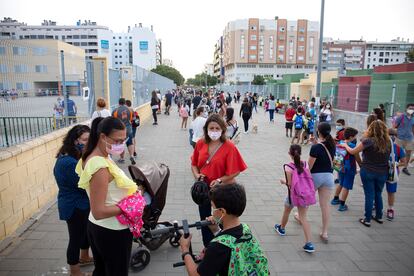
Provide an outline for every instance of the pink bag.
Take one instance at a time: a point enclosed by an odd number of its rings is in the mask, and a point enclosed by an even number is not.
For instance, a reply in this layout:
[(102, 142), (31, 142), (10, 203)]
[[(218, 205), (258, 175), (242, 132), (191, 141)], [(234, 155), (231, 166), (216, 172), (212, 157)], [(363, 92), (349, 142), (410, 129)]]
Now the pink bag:
[(140, 229), (142, 228), (143, 224), (142, 218), (144, 209), (146, 204), (144, 197), (138, 192), (125, 198), (120, 201), (117, 205), (122, 211), (122, 213), (116, 216), (117, 220), (123, 225), (127, 225), (135, 238), (137, 238), (141, 236)]
[(295, 163), (286, 164), (292, 171), (292, 181), (290, 189), (290, 196), (291, 204), (294, 206), (306, 207), (312, 205), (316, 203), (315, 191), (313, 179), (310, 172), (307, 166), (305, 161), (303, 171), (300, 175), (294, 164)]

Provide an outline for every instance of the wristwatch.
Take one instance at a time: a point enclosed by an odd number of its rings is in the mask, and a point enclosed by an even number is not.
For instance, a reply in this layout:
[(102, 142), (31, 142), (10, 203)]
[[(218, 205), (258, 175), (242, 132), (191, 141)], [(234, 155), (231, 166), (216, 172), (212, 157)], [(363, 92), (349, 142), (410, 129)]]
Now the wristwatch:
[(220, 183), (218, 184), (222, 184), (223, 181), (221, 179), (217, 179), (217, 181)]
[(183, 262), (184, 260), (186, 255), (190, 255), (191, 257), (191, 253), (189, 251), (185, 251), (187, 252), (182, 253), (181, 257), (182, 257)]

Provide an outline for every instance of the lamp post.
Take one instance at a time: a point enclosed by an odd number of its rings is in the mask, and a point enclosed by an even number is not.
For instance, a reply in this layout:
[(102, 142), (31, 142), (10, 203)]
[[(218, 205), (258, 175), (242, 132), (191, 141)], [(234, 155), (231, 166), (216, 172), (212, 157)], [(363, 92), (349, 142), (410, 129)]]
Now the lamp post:
[(324, 16), (324, 8), (325, 0), (321, 0), (321, 10), (320, 19), (319, 46), (318, 64), (317, 67), (317, 74), (316, 93), (316, 97), (320, 98), (320, 93), (321, 73), (322, 62), (323, 36)]

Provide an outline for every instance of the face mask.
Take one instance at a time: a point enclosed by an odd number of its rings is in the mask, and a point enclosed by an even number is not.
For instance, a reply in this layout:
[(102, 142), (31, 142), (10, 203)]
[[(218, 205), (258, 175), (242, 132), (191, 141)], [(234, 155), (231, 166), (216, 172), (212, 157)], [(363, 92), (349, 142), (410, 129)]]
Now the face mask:
[(330, 105), (328, 105), (325, 107), (329, 109), (330, 107)]
[(118, 155), (122, 153), (123, 153), (125, 146), (126, 141), (121, 144), (110, 144), (105, 141), (106, 144), (111, 146), (108, 150), (108, 148), (106, 149), (108, 153), (114, 155)]
[(412, 115), (414, 112), (414, 110), (412, 109), (407, 109), (407, 113), (410, 115)]
[(336, 130), (339, 131), (343, 129), (343, 126), (336, 126)]
[(220, 138), (222, 133), (220, 132), (222, 131), (208, 131), (208, 136), (214, 141), (216, 141)]
[(75, 146), (78, 151), (82, 152), (85, 146), (86, 145), (79, 143), (81, 144), (76, 144)]
[[(224, 218), (224, 213), (220, 218), (215, 218), (217, 217), (213, 216), (215, 224), (217, 225), (221, 224), (222, 220), (223, 216)], [(213, 214), (216, 210), (220, 210), (218, 209), (213, 209)]]

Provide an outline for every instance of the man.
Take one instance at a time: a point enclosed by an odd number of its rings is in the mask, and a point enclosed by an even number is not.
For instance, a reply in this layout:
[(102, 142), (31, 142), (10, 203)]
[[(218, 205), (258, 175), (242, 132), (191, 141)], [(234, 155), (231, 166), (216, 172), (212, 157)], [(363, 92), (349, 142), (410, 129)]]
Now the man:
[[(126, 146), (127, 146), (130, 157), (131, 164), (134, 165), (136, 164), (135, 160), (133, 156), (134, 152), (133, 137), (134, 139), (133, 134), (131, 122), (133, 118), (133, 115), (129, 108), (126, 106), (126, 102), (125, 98), (120, 98), (119, 101), (119, 107), (115, 109), (112, 113), (112, 116), (119, 119), (123, 122), (126, 127), (127, 133), (127, 137)], [(124, 152), (123, 152), (120, 157), (121, 158), (117, 161), (120, 163), (124, 163), (125, 161), (124, 156)]]
[(396, 144), (405, 149), (407, 158), (402, 172), (407, 175), (411, 175), (407, 168), (410, 160), (411, 154), (414, 149), (414, 115), (413, 117), (414, 109), (414, 103), (406, 105), (406, 113), (403, 114), (397, 117), (394, 122), (393, 125), (397, 130)]
[[(244, 187), (238, 184), (218, 184), (212, 187), (209, 194), (213, 210), (213, 216), (208, 218), (214, 224), (209, 229), (215, 234), (215, 238), (208, 244), (201, 262), (198, 266), (194, 261), (189, 251), (191, 240), (191, 234), (187, 239), (182, 236), (180, 242), (180, 247), (187, 271), (189, 276), (220, 275), (269, 275), (268, 268), (268, 262), (262, 251), (258, 242), (252, 235), (248, 226), (240, 223), (239, 217), (242, 215), (246, 205), (246, 196)], [(239, 271), (234, 268), (243, 267), (250, 270)], [(240, 240), (235, 247), (234, 239)], [(245, 266), (239, 266), (236, 264), (245, 264)], [(223, 230), (218, 226), (222, 224)], [(246, 258), (247, 254), (250, 257)], [(229, 265), (232, 261), (232, 266)]]
[(195, 96), (192, 100), (193, 108), (193, 110), (196, 110), (200, 103), (202, 99), (201, 94), (199, 91), (197, 91)]
[(169, 112), (172, 104), (173, 95), (170, 90), (168, 90), (166, 95), (165, 96), (166, 101), (165, 102), (166, 110), (164, 114), (168, 115), (171, 113)]
[[(75, 103), (72, 99), (69, 98), (69, 94), (68, 93), (67, 102), (67, 112), (68, 110), (67, 116), (69, 116), (69, 124), (78, 122), (77, 121), (76, 119), (77, 111), (77, 107)], [(61, 101), (61, 106), (63, 112), (64, 106), (64, 101)], [(66, 116), (66, 112), (62, 113)]]

